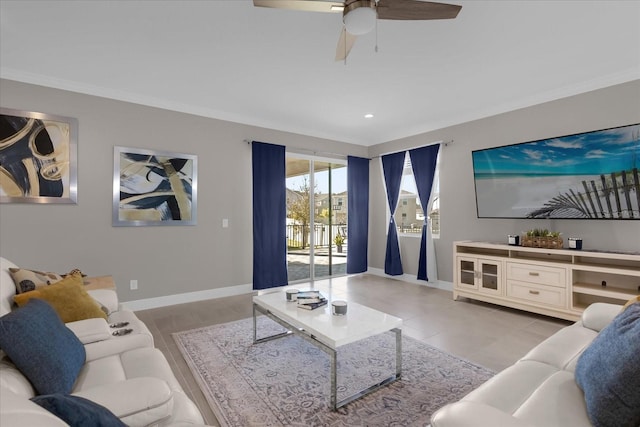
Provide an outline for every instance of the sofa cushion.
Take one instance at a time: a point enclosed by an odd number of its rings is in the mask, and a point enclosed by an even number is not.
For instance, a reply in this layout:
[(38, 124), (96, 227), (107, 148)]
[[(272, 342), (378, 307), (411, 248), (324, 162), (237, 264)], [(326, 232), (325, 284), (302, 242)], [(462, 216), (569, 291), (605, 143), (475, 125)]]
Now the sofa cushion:
[(54, 284), (32, 291), (16, 295), (14, 298), (18, 306), (22, 306), (31, 299), (36, 298), (47, 300), (56, 311), (64, 323), (91, 318), (101, 318), (106, 319), (107, 316), (100, 306), (83, 288), (82, 276), (79, 274), (72, 274)]
[(569, 426), (573, 427), (584, 426), (590, 426), (583, 394), (576, 384), (573, 373), (568, 371), (560, 370), (549, 377), (527, 398), (513, 415), (517, 418), (539, 426)]
[(508, 367), (497, 375), (493, 377), (465, 396), (463, 400), (489, 405), (507, 413), (512, 414), (520, 408), (537, 388), (552, 376), (558, 372), (558, 368), (545, 363), (534, 361), (520, 361)]
[(32, 291), (45, 286), (50, 285), (63, 279), (63, 276), (59, 274), (51, 272), (45, 272), (20, 268), (8, 268), (15, 285), (17, 294)]
[[(107, 320), (109, 324), (120, 323), (129, 323), (123, 328), (132, 329), (132, 332), (126, 335), (118, 336), (111, 335), (109, 339), (87, 344), (85, 345), (86, 357), (87, 361), (89, 361), (124, 352), (131, 349), (147, 347), (154, 347), (154, 343), (153, 336), (146, 325), (136, 317), (135, 313), (129, 310), (123, 309), (111, 314)], [(118, 329), (114, 328), (111, 331)]]
[(47, 302), (38, 299), (34, 299), (26, 305), (0, 318), (0, 347), (11, 359), (16, 366), (29, 380), (39, 394), (69, 393), (72, 388), (85, 361), (85, 348), (78, 339), (62, 322), (54, 310)]
[(32, 385), (29, 381), (17, 368), (6, 355), (0, 361), (0, 389), (3, 391), (8, 390), (18, 395), (28, 399), (37, 395)]
[(78, 321), (69, 322), (64, 325), (71, 330), (85, 346), (85, 352), (86, 350), (86, 345), (97, 342), (108, 340), (113, 337), (112, 331), (105, 319), (97, 318), (91, 318)]
[(583, 327), (579, 322), (570, 326), (563, 328), (546, 339), (527, 353), (521, 360), (524, 361), (535, 361), (547, 364), (559, 369), (573, 371), (579, 356), (591, 343), (597, 335), (596, 331)]
[(591, 303), (582, 314), (581, 321), (577, 322), (583, 324), (581, 325), (596, 332), (599, 332), (612, 322), (612, 321), (621, 311), (621, 307), (619, 304), (603, 303)]
[(39, 426), (54, 427), (68, 427), (66, 423), (38, 405), (20, 395), (14, 393), (8, 389), (0, 389), (0, 426), (5, 427)]
[(83, 427), (89, 425), (95, 427), (127, 427), (110, 411), (104, 407), (87, 399), (78, 396), (57, 394), (52, 394), (33, 397), (31, 400), (45, 409), (63, 420), (72, 427)]
[(102, 385), (74, 392), (74, 396), (79, 396), (98, 403), (108, 409), (130, 427), (155, 425), (160, 421), (170, 417), (174, 408), (173, 391), (165, 381), (154, 377), (139, 377)]
[(584, 391), (588, 415), (594, 426), (636, 426), (640, 425), (640, 356), (640, 303), (633, 303), (615, 317), (611, 324), (602, 330), (592, 343), (581, 355), (576, 366), (575, 377), (578, 386)]

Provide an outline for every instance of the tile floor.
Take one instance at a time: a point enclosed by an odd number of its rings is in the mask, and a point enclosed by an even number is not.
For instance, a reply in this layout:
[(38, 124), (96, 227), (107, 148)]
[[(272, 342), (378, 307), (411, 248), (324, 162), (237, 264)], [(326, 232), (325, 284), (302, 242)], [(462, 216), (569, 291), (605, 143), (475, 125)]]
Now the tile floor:
[[(570, 322), (465, 299), (454, 301), (450, 292), (377, 276), (363, 274), (324, 280), (294, 286), (300, 288), (314, 288), (341, 298), (359, 303), (403, 318), (403, 333), (477, 364), (499, 371), (512, 364), (537, 344)], [(145, 322), (153, 334), (156, 346), (165, 354), (182, 386), (199, 408), (208, 424), (214, 426), (219, 425), (183, 359), (171, 335), (175, 332), (252, 317), (251, 294), (236, 296), (195, 302), (136, 312), (140, 319)]]

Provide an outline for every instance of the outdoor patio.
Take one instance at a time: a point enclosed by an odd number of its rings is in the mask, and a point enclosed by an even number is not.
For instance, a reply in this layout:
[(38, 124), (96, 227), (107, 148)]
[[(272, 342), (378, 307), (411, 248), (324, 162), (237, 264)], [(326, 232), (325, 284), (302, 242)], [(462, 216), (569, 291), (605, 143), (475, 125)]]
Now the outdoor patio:
[[(338, 253), (335, 249), (329, 258), (328, 248), (317, 248), (315, 251), (314, 261), (315, 267), (315, 279), (324, 278), (330, 275), (346, 275), (346, 247), (343, 253)], [(309, 249), (305, 250), (292, 250), (287, 254), (288, 268), (288, 278), (289, 282), (294, 282), (300, 280), (309, 280), (310, 276), (310, 264)], [(331, 259), (331, 273), (329, 268)]]

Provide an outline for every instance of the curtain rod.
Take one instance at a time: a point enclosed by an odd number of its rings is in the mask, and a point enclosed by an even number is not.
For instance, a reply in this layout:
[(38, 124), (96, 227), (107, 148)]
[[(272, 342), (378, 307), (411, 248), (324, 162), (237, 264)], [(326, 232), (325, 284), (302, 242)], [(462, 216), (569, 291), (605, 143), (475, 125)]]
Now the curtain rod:
[(370, 159), (379, 158), (385, 155), (396, 153), (402, 151), (410, 151), (410, 150), (423, 147), (438, 144), (440, 144), (446, 147), (453, 144), (454, 142), (453, 138), (450, 140), (444, 141), (440, 141), (429, 143), (425, 145), (409, 148), (402, 150), (391, 152), (386, 153), (375, 156), (374, 156)]
[[(290, 152), (296, 153), (301, 151), (309, 153), (315, 155), (320, 155), (337, 156), (346, 159), (348, 155), (343, 153), (339, 153), (324, 151), (320, 151), (309, 149), (293, 147), (289, 147), (285, 146)], [(243, 141), (248, 144), (252, 144), (252, 140), (244, 139)], [(303, 152), (298, 154), (304, 154)]]
[[(305, 151), (314, 155), (329, 155), (338, 156), (346, 158), (348, 155), (343, 154), (339, 153), (320, 151), (316, 151), (311, 149), (299, 148), (295, 148), (293, 152), (301, 151)], [(440, 141), (424, 145), (426, 146), (430, 145), (441, 144), (446, 147), (453, 144), (454, 140), (452, 139), (447, 141)], [(380, 157), (387, 154), (392, 154), (390, 153), (387, 153), (376, 156), (370, 157), (363, 157), (371, 160)], [(248, 144), (252, 144), (252, 140), (245, 139), (242, 141)], [(415, 148), (421, 148), (419, 147), (409, 148), (403, 151), (408, 151)]]

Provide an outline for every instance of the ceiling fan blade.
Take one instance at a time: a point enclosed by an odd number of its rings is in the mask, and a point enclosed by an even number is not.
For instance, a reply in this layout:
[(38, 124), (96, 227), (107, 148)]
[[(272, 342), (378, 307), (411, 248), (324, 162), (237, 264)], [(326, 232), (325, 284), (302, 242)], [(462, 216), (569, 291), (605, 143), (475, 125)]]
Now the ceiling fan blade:
[(343, 26), (337, 46), (336, 50), (336, 54), (335, 61), (345, 60), (353, 46), (356, 40), (357, 36), (354, 35), (347, 32), (345, 27)]
[(315, 0), (253, 0), (254, 6), (259, 7), (275, 8), (295, 10), (317, 12), (342, 13), (344, 6), (344, 2)]
[(399, 20), (425, 20), (448, 19), (456, 18), (462, 6), (449, 4), (415, 0), (379, 0), (377, 4), (377, 13), (379, 19)]

